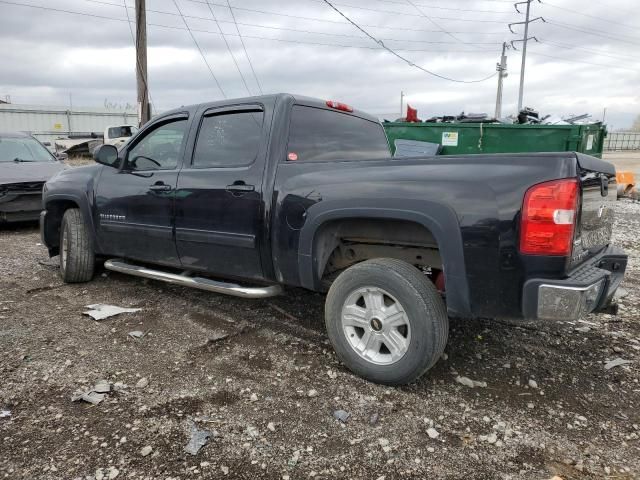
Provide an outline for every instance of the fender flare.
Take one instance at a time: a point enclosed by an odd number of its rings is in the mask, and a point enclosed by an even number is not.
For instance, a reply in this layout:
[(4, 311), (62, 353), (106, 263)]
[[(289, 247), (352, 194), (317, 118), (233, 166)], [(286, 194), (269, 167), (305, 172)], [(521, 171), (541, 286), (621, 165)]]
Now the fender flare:
[(321, 281), (319, 277), (316, 253), (314, 250), (317, 233), (322, 226), (331, 221), (352, 218), (363, 218), (411, 221), (427, 228), (435, 238), (443, 260), (447, 287), (447, 308), (450, 316), (471, 316), (470, 298), (464, 256), (462, 237), (457, 216), (451, 208), (443, 204), (425, 200), (387, 199), (383, 203), (378, 199), (369, 201), (359, 202), (358, 206), (346, 206), (346, 202), (319, 202), (307, 210), (307, 219), (300, 233), (298, 255), (298, 264), (301, 286), (316, 291), (321, 290)]
[[(89, 227), (90, 229), (94, 247), (97, 251), (99, 250), (98, 246), (95, 226), (88, 199), (86, 196), (81, 196), (74, 193), (51, 193), (46, 195), (45, 202), (43, 206), (45, 211), (50, 203), (58, 201), (70, 201), (76, 204), (80, 210), (83, 218)], [(45, 226), (42, 226), (43, 231), (43, 235), (46, 230)]]

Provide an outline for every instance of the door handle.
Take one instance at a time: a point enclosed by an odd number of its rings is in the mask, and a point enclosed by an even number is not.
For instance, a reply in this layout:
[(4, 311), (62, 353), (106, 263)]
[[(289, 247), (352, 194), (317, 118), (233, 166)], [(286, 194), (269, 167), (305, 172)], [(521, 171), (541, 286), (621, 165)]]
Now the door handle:
[(242, 183), (235, 183), (231, 185), (227, 185), (226, 190), (229, 191), (247, 192), (251, 192), (255, 190), (255, 186), (253, 185), (249, 185)]
[(172, 190), (172, 189), (171, 185), (169, 185), (162, 183), (157, 183), (149, 186), (149, 189), (153, 191), (168, 191)]

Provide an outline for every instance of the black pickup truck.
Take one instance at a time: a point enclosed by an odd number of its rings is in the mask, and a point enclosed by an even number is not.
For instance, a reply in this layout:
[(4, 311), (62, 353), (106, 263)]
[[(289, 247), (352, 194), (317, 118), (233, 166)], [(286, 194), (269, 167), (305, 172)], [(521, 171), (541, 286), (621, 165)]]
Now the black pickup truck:
[(95, 153), (96, 165), (62, 171), (44, 186), (41, 234), (51, 256), (60, 254), (60, 272), (65, 282), (90, 281), (98, 258), (111, 270), (248, 298), (260, 298), (282, 293), (282, 286), (302, 287), (315, 291), (327, 291), (325, 317), (328, 334), (340, 359), (353, 371), (377, 383), (400, 384), (414, 380), (435, 364), (446, 346), (449, 317), (521, 317), (545, 321), (575, 319), (590, 312), (615, 312), (614, 294), (623, 277), (628, 257), (610, 243), (616, 195), (614, 166), (595, 158), (575, 153), (512, 154), (406, 158), (392, 158), (383, 128), (375, 118), (338, 102), (281, 94), (182, 107), (154, 118), (120, 149), (104, 144)]

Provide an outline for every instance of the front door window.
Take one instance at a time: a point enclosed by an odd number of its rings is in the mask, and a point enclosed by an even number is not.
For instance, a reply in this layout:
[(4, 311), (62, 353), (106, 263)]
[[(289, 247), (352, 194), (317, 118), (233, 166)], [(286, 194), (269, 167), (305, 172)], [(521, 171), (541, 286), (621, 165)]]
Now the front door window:
[(130, 150), (127, 157), (127, 165), (129, 169), (138, 171), (161, 170), (169, 170), (176, 169), (186, 131), (186, 120), (180, 119), (160, 126), (147, 135)]

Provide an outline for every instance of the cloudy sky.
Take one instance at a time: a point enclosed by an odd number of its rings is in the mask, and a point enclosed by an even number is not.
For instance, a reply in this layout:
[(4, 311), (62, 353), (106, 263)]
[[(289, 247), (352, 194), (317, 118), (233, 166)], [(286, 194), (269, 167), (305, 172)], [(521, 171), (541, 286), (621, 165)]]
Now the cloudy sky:
[[(400, 90), (422, 118), (434, 115), (494, 111), (497, 77), (478, 83), (453, 82), (425, 73), (391, 54), (347, 21), (322, 0), (229, 0), (232, 12), (225, 0), (147, 0), (150, 93), (157, 111), (185, 104), (260, 93), (289, 92), (343, 101), (387, 119), (399, 116)], [(128, 16), (134, 20), (133, 0), (0, 0), (0, 99), (9, 94), (13, 103), (67, 105), (71, 93), (74, 105), (92, 106), (136, 104), (135, 57)], [(545, 0), (532, 3), (532, 17), (543, 16), (547, 23), (533, 22), (529, 30), (540, 42), (529, 44), (524, 103), (544, 113), (567, 114), (591, 113), (598, 120), (606, 107), (606, 122), (613, 128), (627, 128), (640, 112), (640, 17), (635, 0)], [(509, 0), (338, 0), (331, 2), (362, 29), (416, 65), (452, 80), (475, 81), (494, 74), (502, 43), (522, 38), (522, 25), (514, 25), (512, 35), (507, 24), (524, 20)], [(509, 50), (503, 113), (516, 112), (520, 67), (521, 42), (515, 44), (518, 50)], [(211, 73), (186, 27), (185, 20), (210, 67)]]

